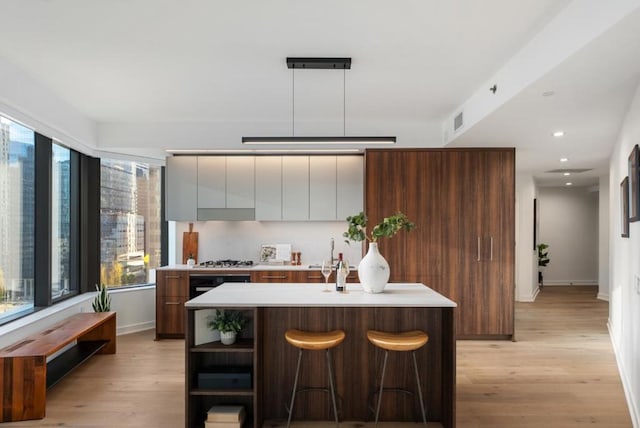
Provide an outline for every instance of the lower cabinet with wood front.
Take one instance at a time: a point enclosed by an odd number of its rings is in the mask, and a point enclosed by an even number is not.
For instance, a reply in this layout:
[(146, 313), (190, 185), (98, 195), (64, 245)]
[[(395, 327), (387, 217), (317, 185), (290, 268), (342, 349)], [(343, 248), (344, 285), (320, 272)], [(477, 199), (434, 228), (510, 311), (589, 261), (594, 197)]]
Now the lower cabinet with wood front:
[[(185, 304), (190, 298), (190, 274), (213, 273), (209, 271), (194, 269), (178, 269), (174, 270), (164, 269), (158, 269), (156, 276), (156, 340), (174, 338), (181, 339), (185, 337)], [(272, 270), (274, 269), (248, 271), (244, 270), (234, 270), (232, 273), (250, 275), (252, 283), (324, 283), (324, 278), (318, 269), (294, 269)], [(347, 282), (352, 283), (358, 282), (357, 271), (353, 270), (347, 278)], [(335, 273), (330, 276), (329, 288), (335, 287)]]

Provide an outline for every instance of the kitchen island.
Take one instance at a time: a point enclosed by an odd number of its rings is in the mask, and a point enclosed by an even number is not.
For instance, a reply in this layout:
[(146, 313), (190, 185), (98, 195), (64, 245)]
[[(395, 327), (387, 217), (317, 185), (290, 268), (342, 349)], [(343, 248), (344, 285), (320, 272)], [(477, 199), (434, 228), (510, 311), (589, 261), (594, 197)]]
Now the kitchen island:
[[(429, 336), (429, 342), (416, 352), (429, 421), (438, 421), (444, 427), (455, 427), (455, 341), (454, 311), (456, 304), (422, 284), (389, 284), (382, 294), (366, 294), (357, 284), (349, 284), (348, 293), (323, 293), (324, 285), (315, 283), (248, 283), (244, 284), (225, 284), (187, 302), (186, 339), (186, 427), (203, 427), (207, 411), (212, 405), (229, 404), (243, 404), (248, 412), (244, 426), (261, 427), (264, 421), (287, 420), (286, 406), (290, 398), (298, 350), (285, 342), (284, 332), (291, 328), (314, 331), (341, 329), (346, 333), (346, 341), (332, 350), (337, 392), (340, 397), (338, 405), (341, 420), (358, 421), (371, 420), (373, 399), (369, 394), (376, 389), (383, 352), (370, 344), (366, 338), (366, 330), (373, 329), (393, 332), (417, 329), (425, 331)], [(198, 343), (196, 331), (204, 323), (202, 315), (215, 309), (230, 309), (241, 310), (252, 319), (237, 344), (227, 346), (214, 342)], [(421, 421), (419, 406), (414, 396), (396, 393), (385, 393), (380, 416), (383, 421)], [(300, 394), (295, 401), (294, 420), (332, 420), (328, 394), (310, 392)], [(385, 386), (416, 390), (415, 379), (409, 354), (393, 352), (389, 356)], [(300, 382), (304, 386), (326, 386), (327, 376), (323, 352), (305, 352)], [(239, 383), (248, 382), (245, 386), (230, 388), (222, 384), (202, 384), (205, 377), (230, 377)]]

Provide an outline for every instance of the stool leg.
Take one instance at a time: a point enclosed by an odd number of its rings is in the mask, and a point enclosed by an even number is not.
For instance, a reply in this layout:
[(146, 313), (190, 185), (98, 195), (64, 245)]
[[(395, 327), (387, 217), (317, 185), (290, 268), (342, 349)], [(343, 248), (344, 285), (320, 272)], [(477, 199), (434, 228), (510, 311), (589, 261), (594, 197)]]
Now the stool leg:
[(339, 425), (337, 409), (336, 401), (334, 384), (333, 379), (333, 373), (330, 354), (330, 349), (327, 349), (326, 352), (327, 363), (329, 380), (331, 397), (332, 401), (333, 409), (335, 418), (336, 426), (337, 428)]
[(297, 384), (298, 380), (301, 362), (302, 354), (302, 347), (299, 351), (299, 353), (296, 372), (294, 381), (294, 385), (289, 408), (289, 412), (287, 424), (287, 428), (289, 428), (293, 412), (293, 408), (295, 400)]
[(385, 352), (384, 359), (381, 378), (380, 385), (379, 394), (376, 412), (375, 421), (375, 426), (377, 426), (378, 422), (380, 408), (382, 399), (383, 391), (384, 380), (386, 368), (388, 353), (387, 349)]
[(414, 364), (416, 379), (419, 396), (421, 410), (422, 412), (422, 416), (425, 427), (427, 424), (426, 415), (421, 386), (418, 369), (417, 361), (415, 353), (415, 351), (412, 351), (413, 360)]

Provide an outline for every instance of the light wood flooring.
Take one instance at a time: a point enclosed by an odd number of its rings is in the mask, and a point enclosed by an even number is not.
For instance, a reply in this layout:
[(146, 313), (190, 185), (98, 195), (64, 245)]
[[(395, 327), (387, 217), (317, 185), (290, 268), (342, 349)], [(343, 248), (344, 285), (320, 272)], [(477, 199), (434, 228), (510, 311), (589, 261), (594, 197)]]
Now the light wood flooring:
[[(573, 286), (569, 287), (545, 287), (534, 303), (517, 303), (516, 308), (516, 341), (458, 341), (457, 370), (457, 428), (498, 428), (521, 427), (568, 428), (573, 427), (630, 428), (631, 424), (606, 326), (608, 304), (596, 299), (596, 287)], [(47, 399), (47, 417), (43, 420), (0, 424), (0, 427), (128, 427), (181, 428), (184, 423), (184, 343), (179, 340), (153, 341), (153, 331), (118, 337), (117, 355), (95, 356), (49, 391)], [(421, 425), (388, 423), (382, 427), (415, 427)], [(343, 428), (370, 426), (374, 424), (344, 423)], [(305, 428), (335, 425), (314, 423), (296, 425)]]

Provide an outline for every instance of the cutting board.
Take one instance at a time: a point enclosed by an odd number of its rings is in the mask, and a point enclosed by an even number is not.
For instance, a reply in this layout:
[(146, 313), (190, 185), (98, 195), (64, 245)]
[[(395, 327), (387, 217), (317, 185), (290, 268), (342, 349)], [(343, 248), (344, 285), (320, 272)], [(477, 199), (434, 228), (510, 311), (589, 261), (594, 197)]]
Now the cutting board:
[(183, 240), (182, 263), (186, 264), (190, 254), (192, 255), (196, 263), (198, 263), (198, 232), (193, 232), (193, 223), (189, 223), (189, 232), (183, 232)]

